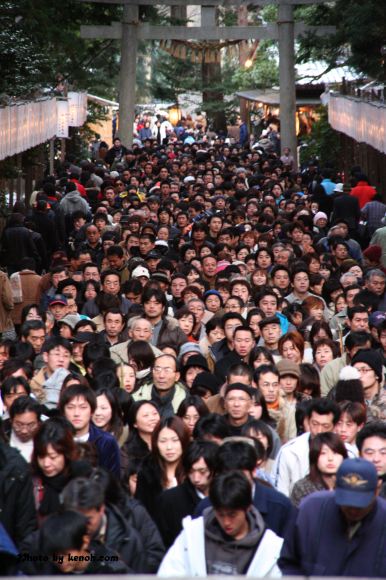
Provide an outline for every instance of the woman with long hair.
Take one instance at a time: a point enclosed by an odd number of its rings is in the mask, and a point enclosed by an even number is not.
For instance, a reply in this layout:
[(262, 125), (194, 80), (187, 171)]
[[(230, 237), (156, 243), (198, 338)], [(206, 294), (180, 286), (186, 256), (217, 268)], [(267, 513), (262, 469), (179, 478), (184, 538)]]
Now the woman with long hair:
[(128, 414), (129, 435), (126, 441), (121, 448), (121, 473), (125, 471), (130, 460), (135, 459), (142, 460), (151, 452), (152, 446), (152, 435), (155, 428), (160, 420), (160, 414), (157, 406), (153, 401), (141, 400), (133, 403)]
[(35, 502), (38, 515), (38, 519), (42, 520), (46, 516), (59, 510), (60, 506), (60, 493), (71, 478), (79, 474), (76, 463), (80, 456), (78, 447), (73, 438), (73, 429), (70, 423), (62, 417), (54, 417), (42, 423), (34, 437), (34, 448), (31, 462)]
[(337, 471), (343, 460), (347, 458), (347, 450), (342, 440), (336, 433), (326, 432), (317, 435), (311, 440), (309, 454), (310, 471), (308, 475), (295, 483), (290, 499), (297, 508), (303, 498), (317, 491), (333, 490), (335, 487)]
[(182, 463), (183, 454), (186, 450), (190, 441), (189, 431), (183, 420), (179, 417), (174, 416), (161, 419), (153, 432), (151, 440), (152, 450), (148, 457), (144, 461), (141, 469), (138, 475), (136, 494), (136, 498), (140, 500), (156, 523), (159, 518), (162, 518), (162, 514), (159, 514), (157, 509), (159, 496), (165, 489), (169, 489), (176, 486), (183, 481), (185, 476)]
[(182, 419), (188, 428), (191, 439), (193, 435), (194, 428), (199, 419), (205, 415), (209, 414), (209, 410), (206, 405), (202, 398), (197, 395), (188, 395), (181, 403), (177, 411), (176, 415)]
[(96, 391), (97, 406), (92, 417), (93, 422), (96, 426), (104, 431), (111, 433), (117, 441), (120, 447), (121, 447), (127, 438), (128, 433), (127, 426), (125, 429), (123, 424), (122, 411), (117, 396), (115, 393), (119, 389), (111, 389), (103, 386)]

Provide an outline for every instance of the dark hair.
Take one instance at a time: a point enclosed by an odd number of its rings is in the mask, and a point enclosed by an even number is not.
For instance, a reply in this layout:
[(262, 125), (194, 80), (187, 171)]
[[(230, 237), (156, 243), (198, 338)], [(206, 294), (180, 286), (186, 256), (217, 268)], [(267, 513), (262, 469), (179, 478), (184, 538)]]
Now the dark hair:
[(39, 532), (39, 538), (38, 543), (39, 549), (39, 553), (48, 555), (61, 554), (73, 550), (80, 550), (84, 543), (84, 538), (87, 534), (87, 530), (88, 520), (84, 514), (74, 511), (67, 510), (54, 514), (50, 515), (45, 519)]
[(189, 473), (193, 465), (202, 458), (203, 458), (211, 474), (214, 472), (215, 466), (215, 457), (219, 446), (215, 443), (210, 441), (197, 440), (190, 443), (183, 456), (183, 466), (186, 476)]
[(310, 442), (309, 458), (310, 468), (309, 476), (311, 481), (315, 483), (319, 483), (325, 486), (322, 476), (317, 465), (322, 449), (323, 445), (328, 446), (333, 452), (338, 453), (345, 459), (348, 457), (347, 450), (342, 440), (337, 434), (330, 432), (324, 432), (316, 435)]
[(10, 346), (9, 351), (9, 356), (11, 360), (15, 357), (21, 360), (28, 361), (33, 361), (36, 355), (34, 350), (29, 341), (25, 342), (17, 341)]
[(101, 286), (96, 280), (86, 280), (83, 284), (81, 296), (81, 300), (85, 301), (86, 303), (87, 299), (85, 295), (87, 290), (88, 286), (92, 286), (97, 294), (98, 296)]
[(107, 345), (103, 343), (94, 340), (87, 343), (83, 351), (83, 362), (86, 369), (93, 365), (97, 361), (102, 358), (110, 358), (110, 351)]
[(131, 435), (136, 429), (135, 424), (137, 419), (137, 415), (139, 411), (144, 405), (148, 404), (152, 406), (159, 414), (159, 409), (157, 405), (154, 401), (150, 400), (142, 400), (138, 401), (134, 401), (130, 408), (128, 415), (128, 424), (130, 432), (129, 439), (130, 440)]
[(59, 347), (63, 347), (65, 349), (69, 352), (72, 353), (72, 349), (71, 345), (69, 341), (63, 338), (58, 336), (59, 337), (51, 337), (47, 339), (46, 340), (42, 348), (42, 352), (46, 352), (47, 353), (54, 349)]
[(10, 376), (5, 379), (2, 383), (0, 387), (0, 392), (2, 400), (4, 401), (4, 397), (8, 395), (13, 394), (16, 392), (18, 386), (22, 386), (25, 390), (27, 395), (30, 395), (31, 391), (31, 388), (27, 380), (23, 377), (16, 377)]
[(332, 340), (333, 338), (332, 332), (329, 324), (324, 320), (319, 320), (321, 321), (315, 321), (312, 325), (309, 334), (309, 341), (312, 347), (313, 344), (315, 335), (321, 330), (324, 330), (329, 338), (330, 339)]
[(332, 352), (334, 358), (338, 357), (340, 355), (339, 346), (336, 342), (329, 338), (322, 338), (313, 343), (312, 348), (313, 360), (315, 360), (316, 353), (317, 349), (321, 346), (326, 346), (330, 348)]
[(246, 510), (252, 505), (252, 488), (250, 483), (246, 476), (238, 471), (232, 471), (216, 476), (210, 484), (209, 497), (214, 510), (223, 508), (235, 510)]
[(320, 398), (321, 394), (320, 374), (316, 368), (310, 363), (300, 363), (300, 376), (298, 386), (298, 391), (302, 393), (306, 391), (311, 391), (311, 398)]
[(28, 337), (31, 330), (41, 330), (41, 329), (45, 330), (45, 325), (43, 321), (44, 320), (31, 320), (24, 322), (21, 327), (20, 334), (21, 337), (26, 338)]
[(34, 303), (35, 304), (29, 304), (23, 307), (22, 311), (21, 312), (21, 324), (23, 325), (26, 321), (26, 319), (29, 313), (32, 309), (36, 309), (37, 313), (41, 316), (42, 316), (42, 314), (40, 310), (40, 306), (38, 304)]
[(188, 429), (183, 421), (180, 417), (173, 416), (171, 417), (163, 417), (154, 430), (151, 436), (151, 451), (154, 459), (160, 468), (161, 472), (161, 478), (162, 486), (164, 487), (167, 481), (167, 477), (164, 460), (161, 456), (158, 447), (158, 437), (163, 429), (170, 429), (176, 433), (181, 444), (182, 450), (181, 458), (176, 469), (176, 480), (181, 484), (184, 476), (182, 465), (182, 457), (189, 444), (189, 433)]
[(22, 368), (27, 377), (29, 381), (33, 376), (33, 368), (31, 363), (24, 360), (20, 358), (14, 358), (5, 361), (3, 367), (1, 371), (1, 380), (3, 380)]
[(62, 415), (64, 415), (65, 408), (74, 398), (83, 397), (91, 407), (91, 412), (94, 413), (96, 408), (96, 397), (94, 391), (89, 387), (80, 384), (76, 384), (70, 386), (60, 393), (58, 407)]
[(147, 287), (146, 287), (143, 292), (141, 301), (142, 305), (143, 305), (151, 300), (150, 299), (154, 298), (163, 305), (164, 309), (168, 308), (167, 307), (167, 301), (165, 293), (159, 288)]
[(366, 424), (361, 430), (358, 434), (356, 440), (356, 444), (360, 453), (361, 454), (364, 443), (367, 438), (374, 437), (378, 437), (386, 441), (386, 425), (384, 421), (377, 421)]
[(228, 384), (230, 379), (231, 375), (236, 375), (248, 377), (248, 378), (251, 384), (253, 377), (253, 372), (251, 368), (248, 364), (240, 362), (240, 363), (233, 364), (233, 365), (229, 367), (226, 373), (226, 377)]
[(194, 428), (193, 435), (194, 439), (207, 440), (212, 440), (213, 438), (224, 439), (230, 435), (230, 429), (225, 417), (216, 413), (209, 413), (209, 414), (199, 419)]
[(260, 356), (263, 355), (269, 362), (268, 364), (274, 365), (275, 364), (273, 356), (269, 350), (265, 347), (261, 346), (258, 346), (253, 349), (250, 360), (251, 364), (253, 364), (253, 362), (257, 361)]
[(213, 316), (205, 325), (206, 336), (207, 335), (211, 332), (217, 328), (223, 328), (222, 322), (220, 317), (216, 316)]
[(255, 438), (257, 437), (251, 434), (251, 432), (255, 432), (255, 434), (259, 432), (263, 435), (267, 437), (268, 443), (266, 454), (267, 457), (271, 457), (273, 450), (274, 441), (273, 440), (272, 430), (266, 422), (262, 419), (260, 420), (251, 420), (246, 423), (243, 427), (241, 431), (241, 435), (248, 437)]
[(359, 304), (355, 306), (347, 308), (347, 316), (350, 321), (352, 321), (354, 316), (359, 313), (361, 314), (364, 313), (368, 314), (368, 309), (364, 306)]
[(153, 350), (147, 341), (139, 340), (137, 341), (131, 341), (127, 348), (127, 352), (128, 360), (133, 359), (137, 366), (138, 370), (142, 370), (150, 368), (154, 365), (155, 360), (155, 355)]
[(216, 455), (216, 474), (227, 472), (231, 470), (245, 470), (250, 472), (254, 472), (257, 460), (257, 453), (254, 447), (248, 443), (243, 441), (225, 441), (219, 448)]
[(122, 410), (119, 403), (118, 396), (116, 392), (119, 389), (111, 389), (107, 387), (103, 387), (98, 389), (95, 393), (96, 399), (100, 396), (105, 396), (111, 408), (112, 416), (107, 429), (109, 433), (113, 434), (116, 440), (119, 440), (122, 434), (123, 430)]
[(197, 395), (188, 395), (181, 403), (178, 408), (176, 415), (181, 418), (184, 417), (189, 407), (193, 406), (197, 411), (200, 417), (200, 418), (209, 414), (209, 410), (202, 398)]
[(62, 494), (62, 504), (65, 509), (84, 510), (95, 509), (99, 510), (104, 505), (105, 499), (104, 489), (100, 482), (90, 478), (79, 477), (71, 480), (64, 488)]
[(107, 269), (109, 270), (104, 270), (101, 274), (101, 284), (103, 285), (105, 280), (107, 276), (114, 275), (114, 276), (118, 277), (119, 282), (120, 284), (120, 275), (118, 271), (117, 270)]
[(276, 367), (276, 366), (269, 364), (264, 364), (260, 366), (254, 371), (254, 377), (256, 384), (257, 384), (260, 379), (261, 376), (268, 373), (272, 373), (279, 377), (279, 373)]
[(41, 475), (42, 472), (37, 459), (44, 457), (48, 452), (48, 445), (51, 445), (56, 452), (64, 456), (65, 460), (64, 472), (68, 472), (71, 462), (79, 458), (79, 450), (73, 438), (74, 430), (71, 424), (63, 417), (55, 417), (49, 419), (41, 424), (37, 432), (34, 437), (34, 447), (31, 462), (31, 466), (35, 474)]
[(335, 426), (340, 417), (340, 411), (339, 407), (335, 402), (325, 398), (320, 398), (318, 399), (314, 399), (310, 401), (307, 406), (306, 415), (310, 420), (311, 417), (313, 412), (314, 412), (320, 415), (324, 415), (333, 414), (333, 423)]
[(341, 411), (341, 417), (345, 412), (358, 426), (366, 423), (367, 409), (365, 405), (358, 402), (344, 401), (339, 404)]
[(28, 412), (32, 412), (36, 414), (37, 420), (40, 421), (41, 409), (40, 404), (34, 399), (29, 396), (21, 396), (14, 400), (9, 410), (9, 413), (11, 421), (18, 415)]
[[(233, 312), (229, 312), (224, 314), (221, 320), (222, 320), (222, 327), (224, 330), (226, 322), (229, 320), (237, 319), (239, 320), (241, 325), (245, 324), (245, 320), (242, 316), (241, 314)], [(234, 298), (236, 297), (231, 297)]]
[(356, 347), (364, 347), (367, 342), (371, 341), (371, 334), (365, 331), (357, 331), (355, 332), (350, 332), (346, 337), (345, 343), (345, 347), (348, 351)]

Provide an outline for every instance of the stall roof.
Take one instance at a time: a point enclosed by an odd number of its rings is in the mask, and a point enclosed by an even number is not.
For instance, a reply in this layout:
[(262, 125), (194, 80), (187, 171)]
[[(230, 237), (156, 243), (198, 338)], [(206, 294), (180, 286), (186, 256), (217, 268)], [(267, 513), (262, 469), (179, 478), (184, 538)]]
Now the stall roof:
[(89, 94), (87, 96), (88, 100), (89, 100), (103, 106), (110, 106), (115, 108), (119, 108), (119, 103), (114, 101), (110, 100), (97, 96)]
[[(243, 98), (250, 101), (261, 102), (267, 105), (276, 106), (280, 106), (280, 97), (278, 89), (259, 89), (255, 90), (241, 91), (236, 93), (237, 97)], [(320, 105), (320, 94), (315, 94), (313, 95), (297, 95), (296, 102), (297, 107), (303, 106)], [(323, 89), (319, 92), (322, 93)]]

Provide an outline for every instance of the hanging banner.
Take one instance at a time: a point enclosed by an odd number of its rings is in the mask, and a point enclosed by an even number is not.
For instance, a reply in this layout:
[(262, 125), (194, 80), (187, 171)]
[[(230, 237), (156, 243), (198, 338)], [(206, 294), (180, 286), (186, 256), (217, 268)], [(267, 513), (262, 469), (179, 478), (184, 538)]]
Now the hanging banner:
[(384, 104), (364, 101), (350, 97), (339, 95), (331, 93), (328, 109), (329, 122), (332, 128), (347, 135), (359, 143), (366, 143), (381, 152), (386, 154), (386, 107)]
[(87, 94), (71, 92), (68, 99), (47, 98), (27, 103), (16, 103), (10, 106), (0, 108), (0, 160), (24, 151), (43, 143), (56, 136), (62, 138), (68, 137), (68, 126), (82, 126), (87, 119)]

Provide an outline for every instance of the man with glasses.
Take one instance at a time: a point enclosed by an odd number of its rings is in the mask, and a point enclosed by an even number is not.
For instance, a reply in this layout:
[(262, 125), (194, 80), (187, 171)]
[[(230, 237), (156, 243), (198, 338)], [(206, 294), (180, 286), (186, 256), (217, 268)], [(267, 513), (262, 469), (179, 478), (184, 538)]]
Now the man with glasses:
[(40, 421), (40, 406), (37, 401), (28, 396), (20, 396), (14, 400), (9, 410), (11, 425), (10, 446), (18, 450), (26, 461), (30, 463), (33, 450), (33, 439), (39, 427)]
[(383, 369), (383, 361), (380, 353), (371, 349), (362, 349), (352, 358), (351, 365), (359, 371), (364, 393), (365, 402), (368, 407), (368, 413), (377, 418), (384, 421), (386, 420), (386, 391), (380, 387), (384, 384)]
[(177, 411), (181, 403), (186, 397), (187, 394), (185, 389), (179, 381), (180, 375), (177, 365), (177, 360), (172, 355), (164, 354), (155, 359), (154, 365), (152, 369), (153, 383), (148, 383), (144, 385), (132, 395), (135, 401), (144, 400), (149, 400), (154, 401), (157, 405), (162, 418), (172, 417)]

